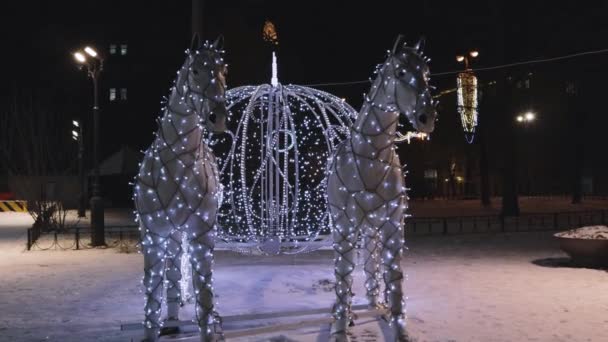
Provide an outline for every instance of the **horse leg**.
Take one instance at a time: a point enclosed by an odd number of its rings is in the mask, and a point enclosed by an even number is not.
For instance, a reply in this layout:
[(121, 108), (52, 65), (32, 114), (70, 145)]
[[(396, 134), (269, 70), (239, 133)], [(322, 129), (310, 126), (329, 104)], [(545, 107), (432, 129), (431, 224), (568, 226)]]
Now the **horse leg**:
[(382, 249), (382, 259), (384, 270), (385, 294), (386, 299), (390, 312), (390, 323), (393, 327), (396, 341), (408, 341), (407, 334), (405, 328), (405, 303), (403, 297), (403, 274), (400, 263), (402, 252), (404, 246), (403, 223), (403, 209), (402, 205), (392, 206), (388, 203), (388, 207), (396, 207), (395, 211), (390, 215), (390, 219), (383, 224), (380, 229), (380, 241)]
[(145, 318), (144, 323), (144, 341), (157, 341), (161, 325), (160, 320), (162, 300), (165, 253), (164, 239), (158, 236), (150, 234), (145, 234), (142, 243), (142, 249), (144, 256), (144, 277), (143, 282), (145, 289), (146, 303), (144, 309)]
[(379, 288), (379, 262), (378, 234), (375, 227), (368, 226), (363, 229), (364, 235), (364, 248), (363, 252), (364, 262), (364, 270), (366, 277), (365, 288), (370, 307), (376, 307), (380, 304), (378, 302)]
[(335, 286), (336, 300), (333, 310), (335, 321), (332, 325), (332, 333), (337, 341), (346, 341), (346, 330), (349, 323), (352, 322), (351, 304), (352, 298), (352, 284), (353, 280), (352, 275), (355, 265), (355, 257), (356, 243), (358, 232), (354, 224), (350, 221), (345, 212), (338, 210), (337, 214), (334, 218), (334, 228), (332, 231), (334, 241), (335, 261), (335, 276), (336, 282)]
[(181, 269), (181, 258), (183, 254), (181, 243), (182, 232), (175, 230), (169, 237), (167, 247), (167, 257), (165, 270), (167, 291), (167, 320), (179, 320), (179, 309), (182, 303), (180, 282), (182, 278)]
[(192, 276), (196, 301), (196, 314), (202, 342), (217, 341), (217, 336), (214, 324), (217, 323), (215, 319), (214, 310), (212, 280), (212, 273), (214, 240), (212, 228), (207, 222), (201, 221), (198, 227), (199, 229), (193, 232), (194, 235), (190, 237), (190, 243), (192, 270)]

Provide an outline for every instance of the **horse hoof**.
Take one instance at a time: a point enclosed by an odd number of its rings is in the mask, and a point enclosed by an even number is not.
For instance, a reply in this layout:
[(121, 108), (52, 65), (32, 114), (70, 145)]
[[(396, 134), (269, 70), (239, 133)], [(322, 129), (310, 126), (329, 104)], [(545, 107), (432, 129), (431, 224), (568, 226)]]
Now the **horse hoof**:
[(181, 331), (179, 327), (175, 326), (176, 327), (163, 327), (161, 328), (159, 333), (159, 337), (162, 336), (179, 334)]
[(395, 336), (395, 341), (400, 342), (411, 342), (412, 340), (409, 336), (403, 323), (403, 319), (400, 317), (393, 317), (390, 319), (390, 323), (393, 327), (393, 331)]
[(349, 339), (347, 335), (343, 330), (342, 332), (340, 332), (332, 333), (329, 340), (331, 342), (349, 342)]
[(158, 341), (159, 331), (159, 329), (153, 328), (145, 328), (144, 334), (144, 338), (140, 341), (143, 342), (154, 342)]

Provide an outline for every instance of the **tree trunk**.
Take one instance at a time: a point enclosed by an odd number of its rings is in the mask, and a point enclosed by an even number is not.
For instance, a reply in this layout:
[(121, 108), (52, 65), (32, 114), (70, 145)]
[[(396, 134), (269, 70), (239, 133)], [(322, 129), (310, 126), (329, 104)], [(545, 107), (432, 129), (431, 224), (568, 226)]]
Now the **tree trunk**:
[(518, 137), (513, 116), (513, 102), (517, 100), (514, 96), (514, 85), (508, 81), (502, 74), (498, 82), (503, 84), (502, 89), (498, 89), (499, 102), (503, 111), (502, 118), (504, 121), (504, 127), (506, 135), (506, 142), (504, 160), (503, 179), (502, 209), (501, 216), (518, 216), (520, 212), (518, 200), (518, 176), (517, 172), (518, 168)]
[(480, 149), (480, 158), (479, 162), (480, 174), (480, 185), (481, 203), (483, 207), (487, 207), (491, 206), (490, 193), (489, 176), (488, 157), (487, 155), (486, 140), (484, 136), (483, 128), (481, 128), (479, 134), (478, 140)]
[(584, 109), (580, 106), (579, 95), (575, 95), (571, 102), (572, 104), (569, 109), (573, 124), (575, 134), (573, 150), (572, 166), (573, 170), (572, 175), (572, 204), (578, 204), (582, 203), (582, 182), (584, 163), (584, 128), (586, 113)]
[(487, 85), (485, 89), (480, 89), (479, 96), (480, 94), (479, 103), (480, 105), (477, 132), (477, 141), (479, 145), (479, 163), (480, 185), (480, 196), (482, 207), (491, 207), (489, 171), (487, 148), (487, 138), (485, 135), (487, 127), (484, 120), (486, 116), (496, 112), (494, 107), (489, 106), (490, 97), (487, 95), (494, 94), (493, 98), (495, 99), (495, 89), (490, 90)]

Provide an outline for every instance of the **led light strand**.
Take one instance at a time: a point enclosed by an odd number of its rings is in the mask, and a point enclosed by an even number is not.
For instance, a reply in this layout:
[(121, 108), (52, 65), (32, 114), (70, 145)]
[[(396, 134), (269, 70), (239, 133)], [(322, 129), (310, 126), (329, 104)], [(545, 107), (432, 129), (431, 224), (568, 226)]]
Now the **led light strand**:
[[(332, 334), (345, 337), (347, 328), (354, 318), (351, 310), (353, 273), (355, 266), (355, 254), (358, 238), (363, 236), (364, 265), (366, 294), (371, 306), (381, 306), (379, 277), (384, 280), (384, 299), (389, 309), (390, 321), (398, 341), (407, 341), (407, 334), (405, 328), (406, 311), (402, 286), (403, 278), (400, 261), (405, 242), (403, 232), (403, 222), (407, 205), (406, 187), (403, 180), (405, 173), (402, 169), (395, 147), (399, 117), (402, 112), (415, 127), (428, 133), (433, 130), (436, 113), (430, 93), (427, 60), (421, 53), (421, 42), (413, 48), (402, 46), (398, 49), (399, 38), (385, 62), (376, 69), (377, 75), (358, 117), (351, 130), (350, 137), (340, 144), (330, 160), (327, 190), (333, 230), (335, 256), (336, 300), (333, 310), (335, 322), (332, 326)], [(379, 262), (384, 268), (381, 272)]]
[(311, 251), (321, 246), (326, 242), (312, 242), (319, 239), (321, 233), (330, 231), (326, 195), (326, 165), (329, 154), (335, 149), (335, 145), (348, 136), (348, 129), (357, 113), (344, 100), (325, 92), (310, 88), (279, 83), (276, 71), (276, 56), (273, 55), (273, 71), (271, 84), (237, 87), (226, 92), (229, 113), (228, 124), (232, 132), (227, 136), (214, 136), (211, 144), (219, 160), (226, 201), (222, 205), (219, 215), (220, 238), (228, 243), (233, 250), (248, 254), (302, 253)]
[[(222, 339), (220, 318), (214, 310), (212, 280), (212, 271), (216, 213), (219, 203), (219, 176), (214, 155), (206, 144), (201, 140), (208, 117), (224, 104), (223, 94), (225, 86), (222, 81), (225, 67), (217, 41), (213, 44), (205, 43), (200, 50), (186, 51), (187, 57), (171, 89), (171, 94), (158, 121), (159, 127), (152, 145), (145, 153), (139, 172), (135, 179), (134, 192), (137, 219), (140, 224), (144, 257), (145, 317), (145, 339), (156, 342), (161, 327), (160, 316), (163, 303), (163, 286), (167, 291), (167, 320), (178, 320), (179, 306), (183, 303), (181, 279), (192, 280), (196, 302), (196, 319), (203, 341)], [(191, 263), (192, 271), (181, 269), (184, 257)]]

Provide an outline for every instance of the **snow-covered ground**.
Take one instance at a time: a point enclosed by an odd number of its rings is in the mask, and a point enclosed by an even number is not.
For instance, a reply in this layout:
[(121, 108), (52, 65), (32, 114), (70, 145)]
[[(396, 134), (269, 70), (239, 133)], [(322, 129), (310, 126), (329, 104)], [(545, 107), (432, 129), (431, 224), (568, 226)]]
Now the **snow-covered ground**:
[[(403, 263), (409, 277), (405, 284), (408, 295), (408, 330), (417, 341), (608, 341), (608, 271), (571, 267), (550, 233), (513, 233), (457, 236), (440, 236), (418, 237), (408, 240), (409, 250)], [(138, 335), (118, 330), (121, 324), (141, 321), (143, 301), (140, 284), (143, 267), (142, 256), (138, 254), (122, 254), (115, 250), (39, 251), (25, 252), (25, 230), (32, 220), (25, 214), (0, 213), (0, 341), (129, 341)], [(312, 308), (329, 308), (332, 303), (332, 252), (325, 249), (304, 255), (271, 257), (241, 256), (228, 251), (218, 251), (216, 256), (215, 285), (221, 315), (228, 315)], [(307, 328), (241, 338), (230, 341), (327, 341), (327, 327), (323, 324)], [(367, 317), (353, 328), (353, 341), (388, 341), (383, 323)], [(356, 303), (364, 303), (361, 268), (355, 276)]]

